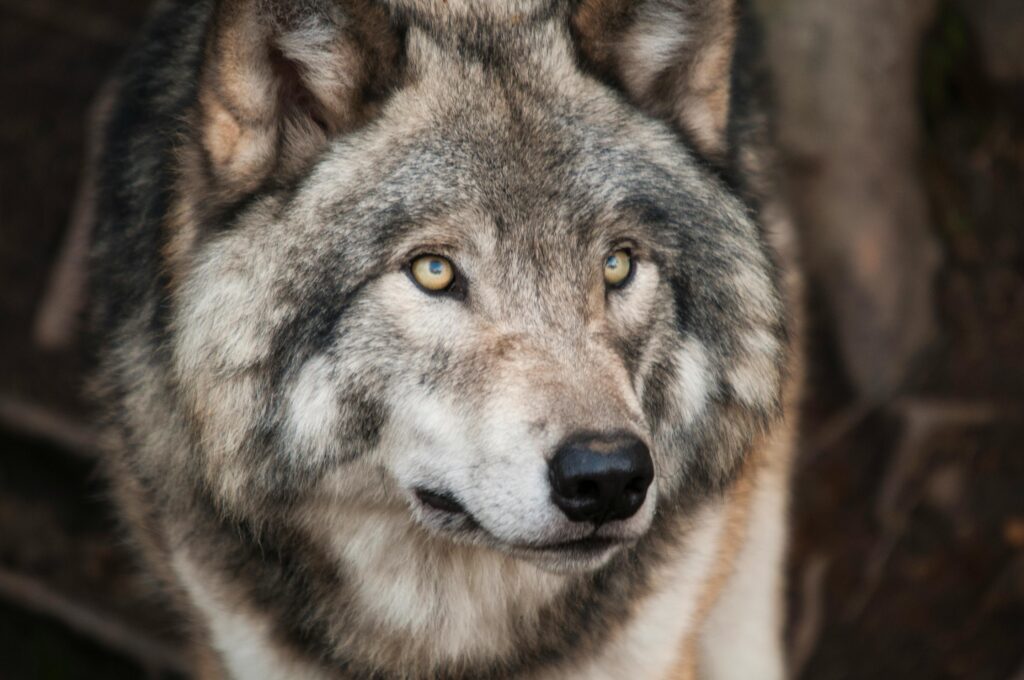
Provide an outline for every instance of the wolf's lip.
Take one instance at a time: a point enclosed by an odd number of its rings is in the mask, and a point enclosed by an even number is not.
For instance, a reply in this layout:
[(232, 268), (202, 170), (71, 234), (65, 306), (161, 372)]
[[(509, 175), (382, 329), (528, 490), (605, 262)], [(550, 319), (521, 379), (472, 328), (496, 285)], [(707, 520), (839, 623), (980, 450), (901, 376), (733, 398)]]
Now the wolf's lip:
[(623, 540), (603, 537), (592, 536), (586, 538), (554, 543), (538, 545), (526, 545), (521, 547), (531, 551), (538, 552), (589, 553), (596, 553), (604, 551), (622, 544)]
[(428, 507), (445, 512), (455, 514), (468, 514), (467, 510), (451, 495), (447, 493), (430, 491), (426, 489), (418, 488), (415, 493), (419, 501)]
[(418, 501), (426, 508), (434, 512), (440, 512), (456, 521), (456, 526), (446, 523), (442, 528), (469, 535), (478, 534), (487, 537), (487, 542), (493, 547), (509, 551), (522, 557), (550, 557), (559, 556), (587, 560), (595, 559), (613, 549), (632, 542), (630, 538), (601, 536), (593, 534), (584, 537), (545, 543), (534, 543), (512, 542), (503, 540), (487, 531), (463, 505), (451, 493), (418, 487), (413, 490)]

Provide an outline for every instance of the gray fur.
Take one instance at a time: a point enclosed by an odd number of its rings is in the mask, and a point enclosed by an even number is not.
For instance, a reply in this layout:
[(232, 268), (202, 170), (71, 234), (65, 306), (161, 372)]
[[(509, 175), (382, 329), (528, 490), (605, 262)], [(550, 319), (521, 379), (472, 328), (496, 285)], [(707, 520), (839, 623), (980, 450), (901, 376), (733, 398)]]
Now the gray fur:
[[(555, 0), (308, 3), (284, 13), (275, 2), (168, 2), (121, 73), (120, 99), (107, 130), (94, 258), (94, 322), (101, 359), (96, 390), (108, 411), (114, 488), (139, 541), (190, 610), (204, 612), (182, 564), (193, 565), (247, 616), (265, 621), (283, 657), (343, 678), (533, 678), (584, 659), (628, 622), (635, 601), (653, 588), (651, 574), (686, 540), (694, 513), (729, 487), (755, 443), (781, 418), (789, 339), (782, 295), (751, 196), (721, 150), (740, 138), (691, 143), (685, 123), (631, 91), (629, 69), (591, 63), (572, 26), (576, 4)], [(621, 545), (598, 558), (542, 553), (538, 547), (586, 536), (597, 528), (569, 523), (550, 502), (544, 467), (559, 441), (579, 430), (630, 431), (651, 444), (657, 476), (647, 502), (636, 516), (599, 529)], [(455, 575), (495, 569), (524, 589), (501, 606), (470, 648), (452, 623), (434, 638), (417, 630), (411, 604), (408, 627), (388, 624), (365, 603), (370, 555), (350, 552), (376, 530), (422, 561), (424, 582), (453, 597), (464, 588)], [(449, 256), (463, 278), (459, 293), (432, 297), (414, 287), (403, 268), (419, 251)], [(287, 63), (282, 71), (256, 66), (242, 76), (220, 36), (237, 24), (281, 50)], [(621, 243), (633, 248), (636, 278), (621, 290), (603, 291), (602, 258)], [(443, 516), (416, 503), (415, 489), (425, 487), (454, 496), (470, 513)], [(342, 59), (299, 48), (312, 31)], [(255, 23), (236, 22), (235, 12), (267, 12)], [(228, 104), (242, 94), (251, 116)], [(641, 16), (670, 11), (652, 1)]]

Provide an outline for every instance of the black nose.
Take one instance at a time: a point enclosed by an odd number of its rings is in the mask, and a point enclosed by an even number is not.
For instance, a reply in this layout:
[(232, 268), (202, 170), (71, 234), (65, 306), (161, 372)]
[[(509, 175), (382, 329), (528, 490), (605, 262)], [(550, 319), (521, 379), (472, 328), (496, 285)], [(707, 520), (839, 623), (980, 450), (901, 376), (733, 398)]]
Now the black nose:
[(599, 523), (631, 517), (641, 507), (654, 476), (653, 464), (647, 446), (636, 437), (629, 435), (598, 436), (594, 434), (571, 437), (563, 443), (549, 464), (553, 501), (571, 521), (590, 521)]

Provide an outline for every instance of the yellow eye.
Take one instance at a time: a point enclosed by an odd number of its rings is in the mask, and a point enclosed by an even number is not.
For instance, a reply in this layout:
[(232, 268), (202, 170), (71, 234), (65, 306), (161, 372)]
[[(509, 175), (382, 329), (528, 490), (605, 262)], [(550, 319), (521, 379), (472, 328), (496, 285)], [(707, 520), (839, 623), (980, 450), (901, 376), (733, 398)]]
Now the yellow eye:
[(614, 252), (606, 258), (604, 266), (604, 277), (605, 281), (609, 286), (616, 287), (621, 285), (627, 281), (632, 270), (632, 263), (630, 253), (626, 250), (620, 250)]
[(440, 292), (449, 288), (454, 281), (454, 268), (450, 261), (443, 257), (435, 255), (423, 255), (414, 259), (411, 264), (411, 273), (416, 282), (427, 291)]

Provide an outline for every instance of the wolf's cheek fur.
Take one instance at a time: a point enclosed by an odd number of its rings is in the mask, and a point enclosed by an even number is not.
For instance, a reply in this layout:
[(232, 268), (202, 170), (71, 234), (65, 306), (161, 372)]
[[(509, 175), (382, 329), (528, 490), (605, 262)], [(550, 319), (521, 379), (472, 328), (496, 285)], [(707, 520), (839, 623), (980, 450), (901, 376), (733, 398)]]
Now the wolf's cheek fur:
[(241, 498), (247, 485), (247, 464), (243, 452), (248, 432), (252, 431), (262, 414), (262, 377), (260, 369), (270, 355), (273, 328), (289, 313), (289, 308), (275, 300), (272, 293), (276, 266), (267, 259), (255, 266), (245, 260), (245, 249), (236, 238), (237, 243), (211, 248), (193, 266), (189, 276), (180, 286), (175, 306), (174, 325), (180, 329), (173, 356), (174, 379), (184, 386), (182, 396), (186, 412), (195, 425), (197, 441), (192, 444), (199, 453), (203, 475), (228, 503)]

